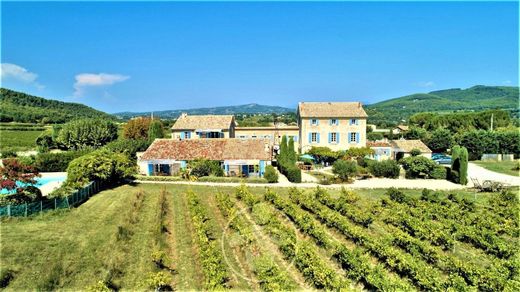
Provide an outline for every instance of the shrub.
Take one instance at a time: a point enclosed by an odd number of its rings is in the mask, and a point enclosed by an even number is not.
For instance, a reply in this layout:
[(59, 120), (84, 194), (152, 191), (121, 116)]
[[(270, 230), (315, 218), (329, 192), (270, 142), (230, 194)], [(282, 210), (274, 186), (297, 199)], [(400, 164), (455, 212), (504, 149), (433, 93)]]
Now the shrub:
[(347, 181), (349, 177), (351, 177), (356, 174), (357, 169), (356, 166), (357, 165), (354, 161), (346, 160), (338, 160), (333, 164), (332, 171), (333, 173), (338, 176), (338, 178), (342, 180), (343, 181)]
[(17, 152), (12, 149), (4, 149), (3, 151), (2, 149), (1, 157), (4, 158), (12, 158), (17, 157)]
[(405, 194), (397, 189), (393, 187), (392, 187), (387, 190), (386, 195), (388, 195), (390, 198), (392, 200), (399, 203), (403, 203), (406, 202), (407, 198)]
[(421, 150), (420, 150), (416, 148), (415, 148), (411, 150), (410, 155), (413, 156), (417, 156), (421, 155)]
[(70, 151), (54, 153), (41, 153), (36, 156), (33, 164), (36, 169), (41, 172), (65, 172), (70, 162), (75, 159), (90, 152), (90, 150), (83, 150), (81, 151)]
[(430, 190), (425, 188), (425, 189), (422, 190), (421, 199), (421, 200), (431, 202), (437, 203), (440, 202), (440, 197), (439, 193), (435, 192), (433, 192)]
[(377, 177), (398, 178), (399, 176), (400, 171), (400, 167), (398, 163), (396, 161), (392, 160), (385, 160), (380, 162), (376, 161), (372, 161), (368, 164), (368, 168), (371, 174)]
[(56, 146), (56, 144), (54, 140), (53, 139), (53, 135), (52, 131), (45, 131), (39, 135), (36, 139), (36, 143), (39, 152), (46, 152), (50, 149)]
[(288, 180), (292, 182), (299, 183), (301, 182), (301, 170), (295, 165), (290, 165), (290, 166), (286, 168), (282, 168), (285, 170), (285, 174)]
[(411, 156), (401, 159), (400, 162), (406, 171), (407, 178), (429, 177), (431, 173), (436, 166), (435, 162), (423, 156)]
[(131, 177), (136, 173), (137, 168), (134, 162), (124, 154), (111, 152), (105, 149), (100, 149), (75, 159), (70, 163), (67, 169), (68, 176), (65, 185), (75, 187), (81, 186), (91, 181), (98, 180), (104, 182), (115, 183)]
[(264, 178), (269, 182), (267, 183), (277, 183), (278, 181), (278, 174), (273, 166), (269, 165), (265, 168)]
[(468, 156), (468, 152), (466, 148), (455, 145), (452, 150), (452, 158), (451, 173), (450, 178), (453, 182), (465, 185), (467, 184), (467, 178)]
[(153, 289), (157, 291), (162, 291), (163, 289), (167, 291), (173, 290), (170, 288), (171, 277), (167, 272), (161, 271), (159, 272), (153, 273), (149, 273), (148, 275), (148, 279), (146, 279), (145, 284), (147, 288)]
[(429, 175), (430, 178), (435, 179), (447, 179), (447, 171), (445, 167), (443, 166), (437, 165), (431, 172)]
[(191, 170), (190, 174), (197, 177), (210, 176), (210, 175), (215, 176), (223, 176), (224, 172), (220, 165), (219, 161), (214, 161), (202, 159), (201, 160), (197, 160), (190, 162), (190, 166)]
[(4, 268), (2, 267), (0, 271), (0, 288), (6, 288), (11, 280), (14, 279), (15, 273), (12, 269)]
[(371, 133), (367, 133), (367, 140), (372, 141), (376, 141), (385, 139), (382, 133), (374, 132), (369, 132)]

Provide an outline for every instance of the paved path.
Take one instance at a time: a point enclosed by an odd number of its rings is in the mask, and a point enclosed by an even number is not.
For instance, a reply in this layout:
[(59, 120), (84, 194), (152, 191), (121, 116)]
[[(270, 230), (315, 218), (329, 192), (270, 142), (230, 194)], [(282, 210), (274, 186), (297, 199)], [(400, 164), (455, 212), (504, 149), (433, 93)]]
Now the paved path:
[(470, 178), (477, 178), (480, 183), (487, 180), (495, 181), (508, 184), (514, 186), (520, 186), (520, 177), (517, 177), (505, 174), (494, 172), (484, 168), (476, 164), (470, 162), (468, 165), (468, 186), (474, 186)]
[(306, 172), (307, 171), (302, 171), (301, 174), (302, 178), (302, 182), (317, 183), (318, 181), (319, 180), (315, 177)]

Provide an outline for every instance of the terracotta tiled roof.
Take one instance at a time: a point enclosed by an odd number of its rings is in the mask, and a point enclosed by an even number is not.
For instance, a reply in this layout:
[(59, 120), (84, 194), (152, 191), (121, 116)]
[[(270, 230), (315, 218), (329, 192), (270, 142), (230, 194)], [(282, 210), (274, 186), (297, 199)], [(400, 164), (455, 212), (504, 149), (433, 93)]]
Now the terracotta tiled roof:
[(395, 128), (397, 128), (403, 131), (408, 131), (409, 129), (409, 127), (405, 125), (399, 125)]
[(262, 160), (271, 160), (270, 150), (268, 146), (269, 141), (262, 139), (246, 139), (220, 138), (218, 139), (189, 139), (185, 140), (163, 139), (156, 139), (142, 155), (140, 160), (160, 160), (164, 159), (183, 160), (207, 159), (212, 160), (253, 160), (257, 159)]
[(391, 144), (389, 142), (379, 141), (367, 141), (367, 147), (391, 147)]
[(232, 115), (181, 115), (172, 127), (172, 129), (177, 130), (185, 130), (208, 129), (216, 129), (229, 130), (229, 129), (234, 121), (234, 116)]
[(362, 106), (361, 102), (299, 102), (298, 107), (299, 117), (368, 117)]
[(418, 149), (423, 153), (431, 153), (432, 151), (420, 140), (392, 140), (391, 143), (394, 148), (397, 148), (405, 152), (410, 152), (414, 149)]

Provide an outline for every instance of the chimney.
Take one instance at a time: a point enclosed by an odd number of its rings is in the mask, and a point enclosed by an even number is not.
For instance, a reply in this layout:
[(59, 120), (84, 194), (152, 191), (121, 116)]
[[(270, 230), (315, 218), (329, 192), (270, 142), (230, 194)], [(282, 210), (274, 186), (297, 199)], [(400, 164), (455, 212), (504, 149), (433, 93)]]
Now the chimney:
[(179, 118), (185, 118), (188, 114), (184, 112), (182, 113), (181, 114)]

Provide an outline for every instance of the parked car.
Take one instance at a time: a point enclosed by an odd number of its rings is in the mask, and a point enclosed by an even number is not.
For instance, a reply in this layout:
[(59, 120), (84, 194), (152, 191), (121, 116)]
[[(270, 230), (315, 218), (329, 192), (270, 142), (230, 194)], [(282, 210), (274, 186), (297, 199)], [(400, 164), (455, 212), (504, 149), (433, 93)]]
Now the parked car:
[(432, 160), (436, 162), (438, 164), (451, 164), (451, 157), (447, 155), (439, 153), (435, 153), (433, 154), (432, 155)]

